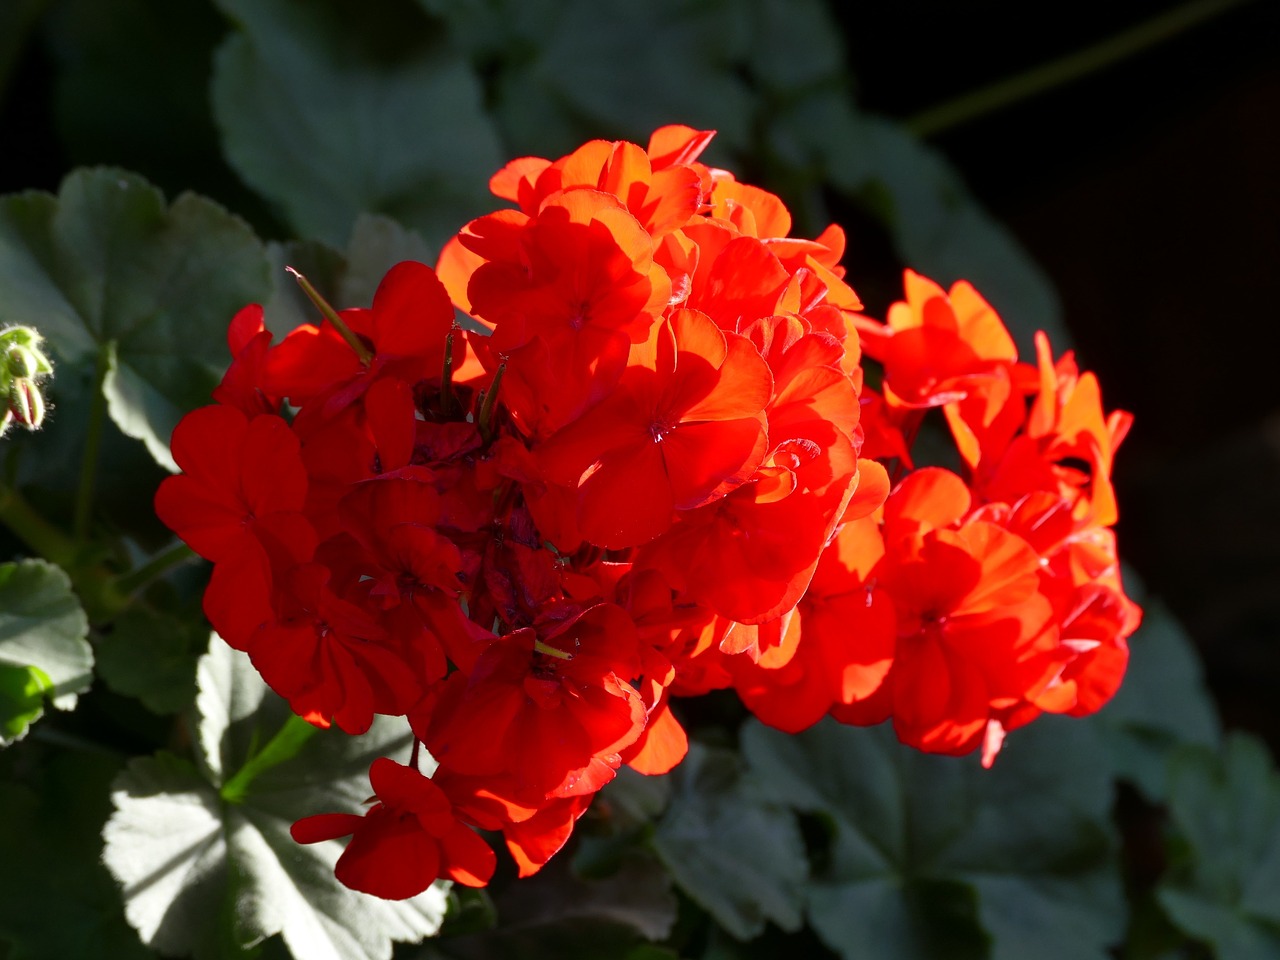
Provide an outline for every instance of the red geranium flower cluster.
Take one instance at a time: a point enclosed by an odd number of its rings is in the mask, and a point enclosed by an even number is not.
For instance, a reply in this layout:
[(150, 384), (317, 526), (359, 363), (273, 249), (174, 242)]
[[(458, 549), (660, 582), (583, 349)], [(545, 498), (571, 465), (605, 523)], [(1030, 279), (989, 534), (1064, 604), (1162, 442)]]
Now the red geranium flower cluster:
[[(523, 876), (535, 872), (566, 842), (578, 817), (623, 763), (649, 775), (670, 771), (688, 747), (670, 698), (732, 687), (764, 723), (798, 731), (828, 714), (855, 724), (892, 719), (902, 740), (929, 752), (995, 751), (1004, 733), (1041, 713), (1095, 711), (1118, 686), (1139, 612), (1121, 590), (1111, 526), (1116, 510), (1108, 473), (1128, 416), (1103, 417), (1096, 380), (1040, 342), (1036, 366), (1021, 363), (996, 313), (965, 283), (946, 292), (915, 274), (884, 325), (866, 318), (839, 265), (845, 236), (833, 225), (815, 241), (790, 237), (790, 215), (778, 198), (697, 161), (712, 134), (676, 126), (657, 130), (647, 146), (595, 141), (558, 160), (517, 159), (491, 179), (494, 194), (517, 205), (466, 224), (432, 268), (403, 262), (384, 277), (370, 309), (324, 310), (329, 322), (299, 327), (274, 346), (255, 305), (231, 321), (232, 363), (210, 406), (188, 415), (173, 434), (173, 456), (184, 472), (161, 485), (158, 515), (215, 567), (204, 600), (208, 618), (303, 718), (359, 735), (377, 714), (405, 716), (438, 765), (430, 777), (385, 758), (370, 769), (375, 801), (364, 817), (325, 813), (294, 825), (300, 843), (355, 834), (336, 870), (347, 885), (390, 899), (414, 895), (440, 876), (481, 886), (494, 871), (494, 853), (470, 828), (501, 832)], [(912, 467), (911, 440), (928, 408), (941, 407), (967, 473)], [(881, 394), (863, 385), (862, 348), (884, 368)], [(480, 336), (455, 324), (455, 306), (487, 331)]]

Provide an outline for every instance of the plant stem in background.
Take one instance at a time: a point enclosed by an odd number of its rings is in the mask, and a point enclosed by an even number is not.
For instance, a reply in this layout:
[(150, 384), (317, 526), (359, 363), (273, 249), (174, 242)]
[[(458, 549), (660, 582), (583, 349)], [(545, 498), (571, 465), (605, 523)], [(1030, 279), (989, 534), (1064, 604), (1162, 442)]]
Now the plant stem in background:
[(90, 411), (75, 507), (73, 534), (81, 541), (87, 539), (90, 531), (93, 499), (99, 453), (106, 414), (105, 379), (111, 367), (115, 348), (114, 341), (101, 345), (98, 353), (92, 390)]
[(141, 565), (117, 578), (114, 584), (116, 591), (122, 596), (130, 596), (173, 568), (196, 559), (197, 555), (183, 543), (179, 542), (160, 552)]
[(1145, 50), (1249, 1), (1245, 0), (1193, 0), (1093, 45), (932, 107), (906, 120), (903, 125), (917, 137), (931, 137), (1082, 78)]
[(44, 558), (66, 569), (75, 567), (80, 552), (76, 542), (36, 512), (14, 488), (0, 487), (0, 521), (29, 547)]

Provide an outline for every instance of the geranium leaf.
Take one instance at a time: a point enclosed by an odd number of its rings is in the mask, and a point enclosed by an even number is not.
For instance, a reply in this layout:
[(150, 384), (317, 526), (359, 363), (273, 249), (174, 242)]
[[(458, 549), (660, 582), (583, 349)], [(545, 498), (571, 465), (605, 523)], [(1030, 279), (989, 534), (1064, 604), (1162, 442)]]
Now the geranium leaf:
[[(104, 753), (49, 751), (43, 755), (28, 752), (19, 765), (28, 772), (21, 783), (6, 776), (0, 787), (0, 862), (6, 865), (0, 873), (0, 954), (11, 960), (66, 960), (73, 957), (109, 957), (113, 960), (139, 960), (151, 956), (124, 919), (117, 887), (101, 863), (101, 827), (109, 811), (108, 786), (121, 767), (119, 760)], [(30, 741), (14, 751), (30, 748)]]
[(487, 191), (487, 173), (500, 165), (498, 141), (482, 109), (480, 86), (464, 59), (434, 38), (441, 30), (410, 2), (382, 4), (377, 17), (352, 17), (341, 3), (291, 0), (220, 0), (220, 5), (242, 28), (217, 51), (213, 88), (214, 109), (228, 160), (251, 186), (279, 207), (296, 232), (337, 246), (345, 240), (359, 212), (385, 213), (433, 238), (445, 238), (492, 203)]
[(110, 630), (96, 644), (97, 673), (116, 692), (137, 698), (151, 711), (160, 714), (176, 713), (192, 702), (195, 694), (196, 661), (207, 638), (207, 627), (194, 616), (183, 618), (135, 605), (115, 620)]
[(273, 292), (264, 305), (265, 323), (279, 338), (303, 322), (317, 322), (320, 315), (293, 277), (284, 268), (290, 266), (302, 273), (330, 303), (339, 308), (371, 306), (377, 286), (391, 267), (405, 259), (434, 264), (434, 253), (420, 235), (386, 216), (363, 213), (356, 218), (345, 255), (317, 241), (296, 241), (268, 244), (268, 254), (272, 264)]
[(677, 904), (667, 872), (650, 855), (628, 857), (614, 874), (603, 878), (582, 879), (574, 875), (566, 857), (556, 857), (533, 877), (517, 881), (495, 898), (496, 913), (501, 923), (494, 929), (465, 936), (449, 937), (428, 947), (424, 957), (446, 957), (469, 960), (499, 957), (571, 957), (575, 960), (612, 960), (627, 955), (628, 949), (647, 940), (660, 940), (669, 935), (676, 919)]
[(26, 733), (27, 726), (41, 715), (45, 700), (61, 710), (73, 709), (78, 694), (87, 689), (92, 679), (93, 653), (87, 641), (88, 622), (64, 572), (54, 565), (37, 559), (0, 564), (0, 745), (6, 745)]
[(59, 359), (76, 366), (93, 365), (105, 352), (111, 363), (104, 387), (111, 417), (124, 433), (144, 442), (159, 464), (176, 469), (168, 450), (169, 435), (183, 413), (206, 402), (226, 363), (225, 326), (237, 308), (266, 294), (266, 252), (246, 224), (207, 199), (185, 193), (167, 207), (160, 192), (136, 175), (113, 169), (91, 169), (69, 174), (57, 196), (29, 192), (0, 199), (0, 287), (5, 290), (0, 322), (35, 323)]
[(53, 686), (47, 675), (37, 667), (0, 664), (0, 741), (11, 741), (21, 736), (30, 725), (43, 714), (45, 695), (51, 691)]
[(1112, 831), (1107, 819), (1112, 790), (1106, 765), (1097, 763), (1098, 739), (1087, 726), (1045, 719), (1013, 735), (991, 771), (981, 770), (975, 758), (929, 757), (899, 745), (888, 728), (858, 729), (825, 722), (795, 737), (750, 722), (743, 733), (743, 749), (753, 780), (766, 795), (828, 820), (835, 826), (830, 861), (806, 887), (809, 920), (823, 940), (849, 960), (887, 956), (908, 960), (960, 956), (1013, 960), (1029, 956), (1059, 960), (1107, 957), (1107, 948), (1123, 933), (1124, 911)]
[(995, 220), (973, 197), (961, 177), (942, 154), (910, 134), (901, 124), (860, 112), (844, 89), (827, 85), (769, 118), (768, 142), (796, 166), (807, 165), (884, 223), (903, 262), (946, 286), (961, 278), (969, 280), (995, 308), (1014, 336), (1024, 357), (1034, 355), (1032, 341), (1035, 330), (1046, 330), (1058, 351), (1070, 344), (1057, 295), (1047, 276), (1008, 229)]
[(1280, 956), (1280, 788), (1280, 779), (1263, 744), (1243, 734), (1232, 734), (1219, 754), (1201, 747), (1187, 747), (1176, 754), (1171, 767), (1169, 805), (1172, 820), (1186, 846), (1186, 856), (1178, 857), (1156, 895), (1174, 924), (1195, 939), (1210, 943), (1218, 960), (1268, 960)]
[(374, 757), (406, 751), (411, 737), (402, 721), (379, 721), (367, 735), (353, 739), (336, 730), (318, 732), (293, 758), (255, 777), (240, 803), (224, 802), (218, 790), (283, 723), (289, 710), (262, 682), (246, 658), (216, 638), (198, 667), (198, 765), (167, 755), (135, 760), (117, 780), (112, 795), (116, 809), (106, 827), (104, 861), (124, 889), (126, 915), (148, 945), (164, 953), (193, 953), (197, 960), (251, 947), (278, 933), (294, 957), (321, 960), (386, 960), (395, 941), (414, 941), (437, 931), (445, 913), (445, 893), (437, 886), (410, 900), (392, 903), (356, 893), (341, 885), (331, 872), (344, 843), (336, 841), (300, 847), (288, 834), (292, 821), (312, 813), (336, 811), (358, 812), (369, 793), (367, 770)]
[[(717, 149), (743, 147), (749, 137), (753, 93), (733, 67), (747, 60), (749, 25), (736, 6), (723, 0), (708, 3), (685, 0), (661, 0), (640, 4), (611, 4), (604, 8), (596, 1), (506, 0), (488, 4), (425, 0), (424, 5), (447, 20), (478, 61), (500, 65), (493, 83), (493, 109), (506, 141), (518, 153), (559, 156), (585, 137), (624, 137), (644, 143), (653, 128), (676, 121), (719, 131)], [(601, 15), (607, 9), (607, 42), (601, 42)]]
[(1124, 683), (1113, 699), (1096, 717), (1111, 756), (1116, 775), (1132, 781), (1153, 803), (1167, 800), (1170, 755), (1181, 745), (1193, 743), (1215, 748), (1221, 741), (1221, 729), (1202, 678), (1202, 669), (1189, 637), (1162, 603), (1146, 601), (1143, 624), (1130, 640), (1131, 658)]
[(808, 871), (802, 837), (793, 815), (779, 804), (762, 796), (743, 780), (741, 764), (735, 753), (695, 745), (674, 773), (672, 802), (656, 828), (653, 845), (677, 884), (708, 911), (725, 930), (741, 940), (760, 935), (768, 920), (791, 932), (801, 927), (801, 889)]

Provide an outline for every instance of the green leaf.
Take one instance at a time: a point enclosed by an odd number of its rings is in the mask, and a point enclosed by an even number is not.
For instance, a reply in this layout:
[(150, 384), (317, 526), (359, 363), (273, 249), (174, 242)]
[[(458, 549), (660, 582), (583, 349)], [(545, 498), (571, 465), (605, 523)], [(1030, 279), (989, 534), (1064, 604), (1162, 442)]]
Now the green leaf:
[(225, 328), (235, 310), (267, 293), (265, 250), (244, 223), (208, 200), (186, 193), (166, 208), (162, 195), (138, 176), (109, 168), (74, 172), (65, 179), (57, 197), (34, 192), (0, 198), (0, 288), (5, 290), (0, 323), (19, 322), (36, 326), (62, 361), (77, 366), (92, 365), (101, 351), (108, 351), (113, 362), (104, 387), (110, 416), (125, 434), (143, 441), (159, 464), (176, 469), (168, 450), (168, 438), (183, 413), (206, 402), (227, 362)]
[(1151, 802), (1167, 800), (1170, 755), (1182, 744), (1198, 744), (1215, 748), (1221, 741), (1220, 725), (1204, 683), (1199, 659), (1184, 629), (1162, 603), (1146, 601), (1142, 626), (1130, 640), (1131, 658), (1123, 685), (1113, 699), (1095, 718), (1107, 744), (1115, 774), (1134, 783)]
[(425, 0), (424, 5), (446, 18), (476, 60), (494, 70), (492, 107), (506, 142), (514, 153), (556, 157), (577, 147), (584, 139), (621, 136), (643, 144), (656, 126), (677, 122), (719, 131), (718, 147), (741, 147), (748, 141), (755, 107), (752, 92), (735, 68), (747, 59), (751, 24), (732, 0), (651, 0), (645, 3), (602, 3), (597, 0), (499, 0), (490, 3)]
[(1280, 952), (1280, 778), (1263, 743), (1244, 734), (1232, 734), (1220, 754), (1201, 747), (1186, 747), (1175, 756), (1170, 777), (1169, 814), (1190, 855), (1174, 865), (1156, 896), (1174, 924), (1195, 939), (1210, 943), (1218, 960), (1274, 960)]
[(137, 698), (150, 710), (158, 714), (176, 713), (191, 703), (195, 695), (196, 662), (207, 641), (208, 627), (194, 616), (178, 617), (136, 604), (118, 618), (96, 645), (97, 672), (110, 688), (119, 693)]
[(420, 954), (424, 958), (448, 957), (463, 960), (502, 957), (570, 957), (574, 960), (611, 960), (628, 955), (628, 950), (645, 940), (660, 940), (669, 935), (676, 919), (677, 905), (668, 874), (651, 856), (632, 856), (610, 877), (585, 879), (574, 876), (566, 856), (558, 856), (533, 877), (516, 881), (495, 898), (499, 927), (469, 936), (451, 937), (431, 944)]
[(329, 302), (339, 309), (370, 306), (377, 287), (388, 270), (400, 261), (411, 260), (432, 264), (435, 260), (435, 254), (420, 235), (385, 216), (361, 213), (353, 226), (345, 255), (317, 241), (297, 241), (268, 244), (268, 253), (272, 266), (273, 292), (264, 305), (265, 322), (278, 338), (304, 322), (315, 322), (320, 318), (317, 310), (285, 268), (290, 265), (303, 274)]
[[(91, 752), (27, 753), (21, 766), (30, 771), (24, 782), (0, 781), (0, 862), (6, 866), (0, 873), (0, 954), (6, 941), (12, 945), (8, 960), (65, 960), (82, 957), (108, 957), (112, 960), (141, 960), (152, 955), (144, 949), (123, 917), (118, 889), (101, 862), (101, 827), (109, 812), (108, 787), (120, 768), (119, 759)], [(29, 741), (14, 751), (31, 746)]]
[(248, 184), (278, 206), (298, 234), (336, 245), (345, 240), (357, 215), (364, 211), (387, 214), (433, 238), (443, 238), (494, 204), (487, 191), (487, 178), (500, 164), (498, 142), (482, 109), (480, 88), (467, 63), (441, 39), (441, 29), (408, 1), (380, 3), (377, 15), (353, 17), (342, 3), (306, 0), (220, 0), (219, 4), (242, 28), (217, 51), (212, 99), (227, 158)]
[(774, 96), (802, 96), (808, 90), (824, 85), (843, 86), (847, 80), (843, 54), (844, 42), (840, 26), (834, 20), (829, 5), (821, 0), (789, 0), (785, 4), (770, 0), (753, 0), (749, 5), (751, 20), (751, 43), (746, 65), (758, 83)]
[(77, 695), (89, 688), (92, 679), (93, 653), (87, 641), (88, 622), (65, 573), (58, 567), (39, 559), (0, 564), (0, 681), (0, 745), (5, 745), (24, 735), (29, 724), (40, 717), (44, 698), (58, 709), (69, 710), (75, 707)]
[(762, 933), (768, 920), (791, 932), (801, 927), (801, 887), (808, 873), (803, 840), (792, 813), (761, 795), (743, 780), (741, 764), (734, 752), (695, 745), (673, 775), (673, 798), (654, 835), (654, 846), (676, 883), (736, 938), (749, 939)]
[(29, 726), (43, 714), (45, 695), (52, 691), (53, 685), (47, 675), (37, 667), (0, 664), (0, 742), (10, 742), (21, 736)]
[(743, 732), (743, 749), (753, 780), (764, 794), (830, 821), (835, 832), (829, 862), (806, 887), (810, 923), (825, 942), (848, 960), (893, 956), (896, 960), (989, 956), (992, 960), (1105, 958), (1122, 933), (1125, 913), (1108, 813), (1112, 790), (1107, 765), (1096, 762), (1102, 746), (1088, 725), (1045, 718), (1011, 736), (993, 770), (983, 771), (975, 759), (927, 756), (900, 745), (888, 728), (857, 729), (827, 721), (795, 737), (750, 722)]
[(671, 796), (672, 782), (670, 777), (643, 775), (624, 765), (612, 781), (604, 787), (593, 802), (590, 819), (581, 824), (575, 834), (573, 869), (581, 876), (605, 876), (615, 871), (639, 850), (647, 847), (653, 831), (654, 823), (667, 807)]
[(1032, 338), (1035, 330), (1045, 330), (1059, 353), (1069, 345), (1069, 336), (1062, 322), (1061, 307), (1050, 280), (1008, 229), (995, 220), (970, 194), (962, 178), (941, 153), (918, 140), (897, 123), (859, 112), (843, 90), (824, 89), (770, 118), (769, 141), (794, 158), (806, 157), (839, 189), (885, 223), (903, 262), (945, 286), (959, 279), (969, 280), (991, 303), (1015, 337), (1023, 356), (1034, 356)]
[(437, 931), (445, 914), (445, 894), (439, 885), (406, 902), (384, 901), (348, 890), (333, 877), (332, 868), (344, 846), (342, 840), (300, 847), (288, 834), (293, 820), (318, 812), (358, 811), (369, 792), (367, 769), (375, 757), (407, 750), (412, 737), (403, 722), (380, 718), (368, 734), (354, 739), (334, 730), (319, 732), (291, 760), (257, 774), (238, 804), (222, 802), (218, 791), (292, 715), (278, 697), (268, 691), (247, 659), (216, 638), (198, 667), (197, 765), (167, 754), (133, 761), (113, 787), (115, 810), (104, 831), (106, 865), (123, 887), (127, 917), (148, 945), (163, 953), (193, 953), (197, 960), (243, 951), (278, 933), (293, 956), (313, 960), (386, 960), (395, 941), (416, 941)]

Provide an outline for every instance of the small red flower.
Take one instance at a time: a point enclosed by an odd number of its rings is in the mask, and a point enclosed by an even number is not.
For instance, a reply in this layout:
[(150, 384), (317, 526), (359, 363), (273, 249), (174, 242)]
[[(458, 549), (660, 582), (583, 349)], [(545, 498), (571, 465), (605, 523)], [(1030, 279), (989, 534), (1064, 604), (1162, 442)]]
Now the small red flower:
[(668, 323), (657, 326), (648, 342), (633, 348), (633, 363), (609, 397), (549, 440), (539, 451), (539, 461), (550, 479), (578, 491), (578, 524), (584, 538), (608, 549), (634, 546), (652, 540), (671, 526), (675, 511), (695, 508), (718, 498), (750, 478), (766, 453), (765, 409), (773, 388), (769, 367), (747, 339), (720, 331), (704, 314), (682, 309)]
[(290, 830), (295, 842), (307, 844), (353, 835), (335, 868), (337, 878), (349, 888), (390, 900), (406, 899), (423, 892), (437, 879), (449, 879), (466, 886), (481, 887), (488, 882), (497, 864), (494, 852), (483, 839), (457, 818), (450, 800), (436, 784), (413, 769), (381, 757), (370, 766), (370, 781), (378, 800), (363, 816), (336, 813), (315, 815), (295, 822)]

